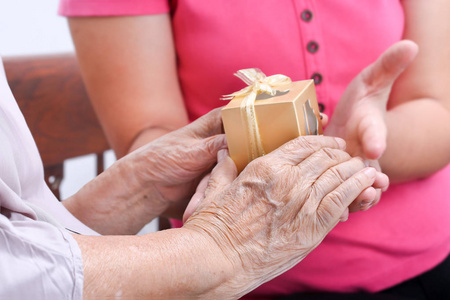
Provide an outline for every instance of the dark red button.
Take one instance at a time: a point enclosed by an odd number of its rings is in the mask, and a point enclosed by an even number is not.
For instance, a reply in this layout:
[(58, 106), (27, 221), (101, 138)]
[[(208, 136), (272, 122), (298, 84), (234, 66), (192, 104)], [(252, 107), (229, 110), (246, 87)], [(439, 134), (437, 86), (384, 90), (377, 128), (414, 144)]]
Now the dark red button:
[(323, 79), (323, 76), (319, 73), (313, 73), (313, 76), (312, 74), (311, 79), (313, 79), (315, 84), (317, 85), (321, 83)]
[(307, 45), (307, 48), (308, 52), (312, 53), (316, 53), (319, 49), (319, 47), (318, 43), (314, 41), (310, 41)]
[(322, 103), (318, 103), (319, 109), (320, 112), (324, 112), (325, 108), (325, 105)]
[(301, 14), (301, 19), (306, 22), (310, 22), (311, 21), (313, 17), (313, 13), (309, 10), (308, 9), (304, 10)]

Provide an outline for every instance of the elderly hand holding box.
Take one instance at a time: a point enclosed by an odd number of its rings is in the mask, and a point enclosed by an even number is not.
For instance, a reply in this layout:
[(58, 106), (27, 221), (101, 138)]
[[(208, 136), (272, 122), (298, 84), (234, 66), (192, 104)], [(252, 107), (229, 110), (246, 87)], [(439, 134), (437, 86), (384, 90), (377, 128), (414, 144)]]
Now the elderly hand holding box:
[[(211, 174), (200, 186), (184, 227), (140, 236), (114, 236), (94, 237), (74, 235), (82, 251), (85, 279), (85, 295), (96, 296), (114, 295), (120, 291), (122, 296), (169, 296), (237, 298), (292, 267), (306, 256), (340, 220), (345, 220), (349, 205), (369, 187), (385, 188), (389, 182), (384, 175), (364, 166), (362, 160), (350, 157), (345, 151), (345, 143), (341, 139), (320, 136), (300, 137), (291, 141), (266, 156), (256, 159), (238, 176), (236, 166), (227, 154), (224, 136), (221, 132), (220, 111), (216, 109), (193, 123), (138, 149), (122, 159), (68, 200), (67, 207), (77, 216), (93, 228), (109, 234), (121, 234), (132, 233), (156, 215), (188, 198), (195, 184), (214, 164), (218, 154), (218, 162)], [(114, 266), (115, 272), (109, 271)]]

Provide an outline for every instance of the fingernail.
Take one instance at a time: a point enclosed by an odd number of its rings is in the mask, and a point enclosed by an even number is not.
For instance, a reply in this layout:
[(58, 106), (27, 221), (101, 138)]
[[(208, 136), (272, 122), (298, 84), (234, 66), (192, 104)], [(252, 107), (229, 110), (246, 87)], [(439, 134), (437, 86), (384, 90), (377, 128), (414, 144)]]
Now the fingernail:
[(343, 139), (339, 138), (335, 138), (335, 139), (339, 145), (340, 149), (344, 150), (346, 147), (346, 143)]
[(372, 201), (364, 200), (360, 202), (360, 206), (365, 206), (370, 204), (371, 202)]
[(360, 205), (361, 210), (367, 210), (373, 206), (374, 205), (374, 201), (365, 201), (365, 200), (361, 202)]
[(369, 177), (375, 177), (376, 171), (374, 168), (370, 167), (365, 169), (364, 168), (364, 173)]

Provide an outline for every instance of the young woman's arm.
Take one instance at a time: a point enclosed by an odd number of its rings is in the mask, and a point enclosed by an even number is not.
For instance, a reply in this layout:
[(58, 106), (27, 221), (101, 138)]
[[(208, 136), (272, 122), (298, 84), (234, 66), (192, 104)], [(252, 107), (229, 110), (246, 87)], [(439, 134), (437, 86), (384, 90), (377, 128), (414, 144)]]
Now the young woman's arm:
[(183, 126), (189, 122), (181, 94), (176, 69), (176, 60), (169, 14), (147, 16), (117, 17), (69, 18), (69, 23), (83, 77), (91, 100), (110, 143), (115, 151), (117, 156), (121, 157), (127, 153), (166, 133)]
[(401, 182), (426, 177), (447, 165), (450, 161), (450, 39), (450, 21), (447, 16), (450, 12), (450, 1), (434, 1), (432, 5), (420, 0), (402, 1), (405, 11), (406, 25), (404, 37), (414, 42), (402, 41), (390, 48), (374, 63), (363, 70), (348, 86), (337, 107), (326, 130), (326, 134), (343, 137), (347, 142), (349, 153), (371, 160), (374, 165), (380, 164), (383, 172), (387, 174), (392, 182)]
[(394, 181), (404, 181), (426, 177), (447, 165), (450, 161), (450, 38), (450, 18), (450, 1), (440, 0), (430, 3), (418, 0), (402, 1), (405, 12), (405, 29), (404, 38), (414, 41), (420, 47), (416, 58), (394, 84), (388, 104), (388, 112), (386, 116), (388, 131), (387, 149), (381, 159), (382, 170)]

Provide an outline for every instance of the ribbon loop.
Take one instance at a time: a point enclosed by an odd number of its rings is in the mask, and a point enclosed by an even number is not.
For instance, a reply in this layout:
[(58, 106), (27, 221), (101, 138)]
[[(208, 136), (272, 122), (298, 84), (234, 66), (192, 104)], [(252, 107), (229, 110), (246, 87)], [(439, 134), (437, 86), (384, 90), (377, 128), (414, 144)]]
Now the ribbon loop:
[(246, 83), (248, 86), (238, 91), (228, 95), (223, 96), (221, 100), (230, 100), (237, 96), (248, 96), (253, 90), (257, 95), (261, 93), (266, 93), (273, 96), (275, 95), (277, 91), (286, 91), (288, 85), (292, 82), (290, 78), (284, 75), (278, 74), (267, 77), (260, 69), (256, 68), (251, 68), (249, 69), (244, 69), (237, 71), (234, 75), (236, 76)]
[(228, 95), (225, 95), (220, 99), (225, 100), (231, 100), (235, 97), (245, 97), (242, 101), (240, 107), (241, 117), (246, 127), (246, 132), (248, 140), (248, 157), (250, 161), (265, 154), (260, 135), (259, 128), (254, 107), (255, 100), (258, 94), (265, 93), (274, 96), (277, 91), (287, 91), (289, 86), (292, 82), (290, 78), (286, 76), (278, 74), (267, 77), (260, 69), (254, 68), (240, 70), (234, 74), (236, 76), (245, 82), (248, 86), (238, 91)]

